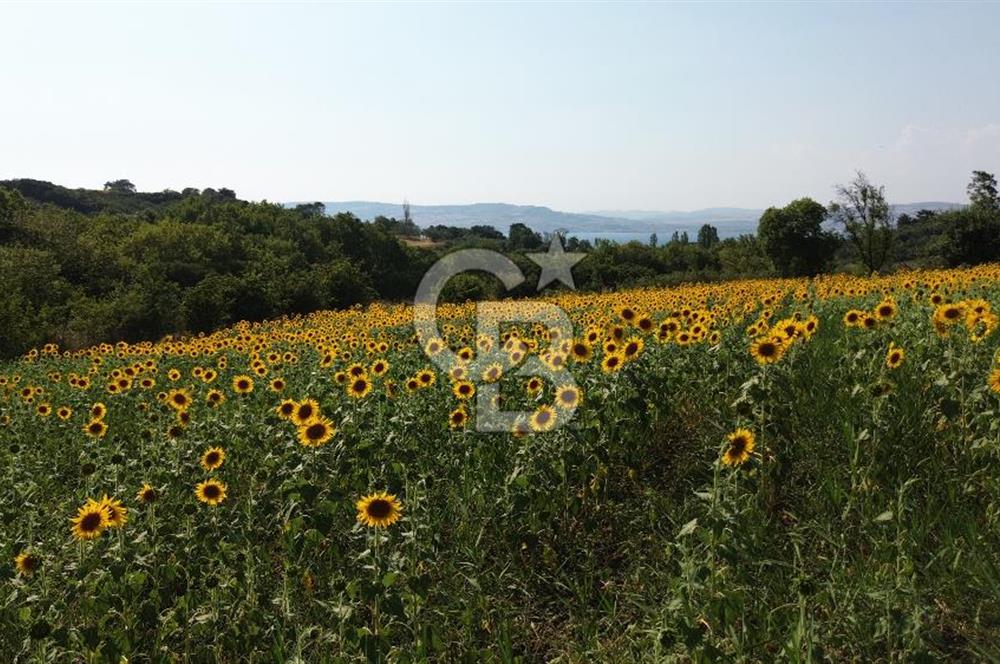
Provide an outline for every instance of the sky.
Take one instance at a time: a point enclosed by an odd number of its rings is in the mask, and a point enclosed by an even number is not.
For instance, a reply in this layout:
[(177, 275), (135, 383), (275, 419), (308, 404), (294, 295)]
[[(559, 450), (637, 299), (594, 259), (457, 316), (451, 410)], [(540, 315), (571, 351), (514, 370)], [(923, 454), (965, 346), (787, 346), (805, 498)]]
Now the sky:
[(566, 211), (625, 210), (683, 210), (727, 206), (763, 208), (807, 195), (828, 203), (836, 183), (849, 181), (858, 168), (883, 185), (892, 202), (962, 201), (973, 168), (1000, 174), (1000, 4), (598, 4), (245, 4), (31, 3), (0, 6), (0, 178), (31, 177), (70, 186), (99, 188), (106, 180), (129, 178), (141, 191), (229, 186), (242, 198), (273, 201), (342, 200), (410, 201), (415, 204), (494, 202), (543, 205)]

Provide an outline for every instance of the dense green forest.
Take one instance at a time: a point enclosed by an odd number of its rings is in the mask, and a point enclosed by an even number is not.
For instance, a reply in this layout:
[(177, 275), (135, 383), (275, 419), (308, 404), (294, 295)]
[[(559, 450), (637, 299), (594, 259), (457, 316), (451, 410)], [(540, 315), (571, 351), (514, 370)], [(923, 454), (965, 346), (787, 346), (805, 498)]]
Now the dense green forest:
[[(409, 218), (363, 221), (349, 214), (326, 215), (321, 203), (289, 208), (276, 203), (242, 201), (229, 188), (139, 193), (129, 180), (108, 181), (103, 190), (70, 189), (36, 179), (0, 181), (0, 266), (5, 292), (0, 304), (0, 356), (12, 356), (49, 341), (70, 349), (112, 339), (155, 339), (167, 334), (195, 334), (242, 320), (257, 320), (383, 300), (409, 299), (425, 270), (445, 252), (465, 246), (489, 247), (509, 254), (529, 277), (516, 291), (506, 293), (492, 277), (470, 274), (453, 279), (445, 296), (452, 300), (533, 295), (538, 268), (524, 253), (544, 249), (547, 238), (518, 223), (503, 232), (487, 223), (468, 229), (435, 226), (420, 230)], [(977, 170), (969, 186), (970, 206), (959, 210), (892, 217), (883, 190), (860, 175), (838, 190), (837, 201), (827, 207), (807, 198), (765, 211), (756, 235), (720, 240), (716, 229), (706, 224), (692, 240), (685, 232), (662, 242), (615, 244), (601, 241), (594, 246), (570, 237), (566, 249), (589, 254), (573, 269), (578, 290), (601, 290), (750, 276), (807, 275), (829, 270), (868, 272), (932, 266), (971, 264), (1000, 259), (1000, 208), (995, 177)], [(430, 242), (409, 242), (416, 234)]]

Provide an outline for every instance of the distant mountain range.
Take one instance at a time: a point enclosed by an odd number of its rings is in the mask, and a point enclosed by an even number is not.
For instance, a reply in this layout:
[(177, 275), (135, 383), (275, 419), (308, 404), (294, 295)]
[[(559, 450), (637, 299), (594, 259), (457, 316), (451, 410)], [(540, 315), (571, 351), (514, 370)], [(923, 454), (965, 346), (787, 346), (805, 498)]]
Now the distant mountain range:
[[(506, 233), (511, 224), (521, 222), (536, 231), (547, 233), (562, 230), (572, 235), (598, 236), (602, 234), (635, 234), (656, 233), (668, 236), (675, 231), (696, 234), (701, 225), (707, 223), (715, 226), (722, 238), (755, 232), (762, 210), (730, 207), (709, 208), (691, 211), (674, 211), (612, 210), (581, 213), (562, 212), (542, 206), (530, 206), (499, 203), (478, 203), (466, 205), (411, 205), (411, 217), (417, 225), (424, 228), (438, 224), (466, 228), (475, 225), (491, 225)], [(327, 213), (349, 212), (364, 220), (370, 220), (378, 216), (402, 218), (402, 204), (365, 201), (324, 202)], [(893, 214), (914, 213), (919, 209), (943, 210), (961, 207), (959, 203), (937, 202), (920, 202), (892, 205)]]

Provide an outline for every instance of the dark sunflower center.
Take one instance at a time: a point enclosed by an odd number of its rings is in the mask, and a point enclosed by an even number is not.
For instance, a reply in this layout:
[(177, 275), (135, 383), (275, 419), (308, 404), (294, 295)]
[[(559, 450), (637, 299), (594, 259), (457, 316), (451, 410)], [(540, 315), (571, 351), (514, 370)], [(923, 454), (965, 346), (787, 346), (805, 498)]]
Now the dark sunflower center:
[(239, 389), (244, 390), (248, 388), (249, 386), (248, 382), (244, 380), (238, 381), (238, 385)]
[(747, 446), (747, 440), (743, 437), (737, 437), (731, 441), (730, 448), (730, 453), (735, 456), (743, 454)]
[(958, 317), (959, 313), (957, 309), (952, 308), (945, 311), (945, 317), (949, 319), (954, 319)]
[(304, 405), (299, 408), (298, 414), (300, 418), (305, 419), (311, 417), (313, 413), (313, 409), (311, 405)]
[(219, 457), (218, 453), (213, 452), (206, 455), (206, 460), (207, 464), (211, 465), (215, 465), (218, 461)]
[(546, 411), (542, 411), (537, 414), (536, 418), (536, 422), (540, 424), (544, 424), (548, 422), (550, 418), (550, 414)]
[(369, 516), (375, 519), (383, 519), (389, 516), (392, 511), (392, 506), (389, 501), (382, 499), (375, 499), (368, 504), (367, 511)]
[(311, 440), (317, 440), (323, 437), (326, 433), (326, 426), (321, 423), (317, 423), (308, 427), (306, 431), (307, 437)]
[(356, 380), (353, 386), (354, 391), (358, 392), (362, 392), (367, 388), (367, 383), (363, 380)]
[(892, 308), (887, 306), (884, 306), (879, 309), (880, 316), (886, 317), (892, 314)]
[(219, 487), (213, 484), (210, 484), (205, 486), (203, 490), (203, 494), (206, 498), (213, 499), (218, 498), (220, 494), (220, 491)]
[(776, 346), (772, 343), (768, 342), (763, 344), (759, 347), (759, 351), (761, 355), (765, 357), (769, 357), (773, 356), (776, 352)]
[(101, 423), (97, 422), (92, 422), (89, 427), (89, 431), (94, 434), (100, 433), (102, 429)]
[(100, 513), (92, 512), (84, 516), (80, 523), (80, 529), (85, 532), (92, 532), (96, 530), (100, 527), (102, 519)]

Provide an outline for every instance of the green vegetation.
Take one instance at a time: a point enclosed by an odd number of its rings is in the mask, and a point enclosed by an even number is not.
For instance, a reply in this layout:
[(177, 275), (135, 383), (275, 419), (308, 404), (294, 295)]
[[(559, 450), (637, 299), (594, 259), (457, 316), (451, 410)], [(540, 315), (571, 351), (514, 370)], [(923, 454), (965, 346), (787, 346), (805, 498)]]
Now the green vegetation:
[[(0, 357), (11, 357), (50, 340), (73, 349), (109, 339), (136, 340), (205, 332), (242, 320), (254, 321), (382, 300), (395, 301), (411, 298), (422, 274), (441, 254), (457, 247), (488, 247), (511, 255), (528, 277), (524, 285), (508, 294), (493, 277), (469, 274), (451, 284), (444, 296), (449, 300), (531, 296), (538, 269), (524, 254), (545, 248), (547, 238), (520, 223), (513, 224), (506, 233), (486, 224), (466, 229), (438, 226), (420, 230), (404, 210), (403, 220), (380, 217), (366, 223), (348, 214), (326, 216), (322, 204), (303, 204), (291, 209), (273, 203), (241, 201), (228, 188), (140, 193), (127, 179), (108, 182), (102, 191), (66, 188), (35, 180), (0, 181), (0, 264), (7, 293), (0, 307)], [(578, 290), (597, 291), (755, 276), (813, 275), (826, 270), (866, 273), (901, 268), (971, 265), (1000, 259), (1000, 208), (994, 176), (977, 170), (969, 187), (970, 206), (959, 210), (890, 218), (884, 192), (861, 175), (839, 190), (838, 200), (828, 209), (807, 198), (764, 212), (758, 235), (720, 240), (714, 227), (704, 224), (693, 243), (686, 233), (675, 233), (669, 242), (615, 244), (568, 239), (566, 249), (589, 254), (574, 270)]]
[[(487, 353), (474, 333), (474, 304), (448, 308), (441, 322), (447, 346), (476, 348), (469, 360), (438, 369), (414, 340), (411, 307), (381, 305), (230, 328), (207, 336), (158, 344), (108, 345), (64, 356), (51, 350), (0, 366), (0, 584), (0, 661), (55, 662), (494, 662), (883, 662), (996, 661), (1000, 656), (1000, 445), (997, 428), (1000, 265), (963, 270), (917, 271), (888, 276), (757, 280), (553, 297), (574, 322), (574, 343), (566, 355), (543, 323), (507, 329), (505, 339), (564, 367), (536, 393), (508, 352)], [(505, 409), (528, 413), (512, 432), (479, 432), (473, 424), (482, 407), (457, 388), (483, 390), (482, 370), (496, 360), (506, 367), (499, 381)], [(384, 530), (358, 523), (356, 504), (389, 492), (403, 512), (376, 511)], [(572, 375), (574, 412), (557, 395)]]

